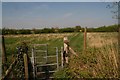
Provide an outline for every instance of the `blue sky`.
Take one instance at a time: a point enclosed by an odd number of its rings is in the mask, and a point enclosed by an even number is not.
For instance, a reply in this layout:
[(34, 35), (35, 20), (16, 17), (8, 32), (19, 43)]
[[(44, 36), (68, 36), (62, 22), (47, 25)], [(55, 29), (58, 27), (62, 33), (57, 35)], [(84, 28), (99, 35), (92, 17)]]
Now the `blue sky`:
[(2, 2), (111, 2), (118, 1), (120, 0), (2, 0)]
[(112, 3), (106, 2), (3, 2), (2, 5), (2, 23), (3, 27), (10, 28), (24, 28), (24, 29), (28, 28), (32, 29), (33, 28), (37, 28), (54, 27), (73, 27), (77, 25), (81, 25), (83, 27), (97, 27), (107, 25), (117, 24), (118, 21), (116, 20), (111, 17), (115, 15), (111, 13), (111, 9), (106, 8), (107, 5)]
[(2, 26), (2, 3), (0, 1), (0, 29)]

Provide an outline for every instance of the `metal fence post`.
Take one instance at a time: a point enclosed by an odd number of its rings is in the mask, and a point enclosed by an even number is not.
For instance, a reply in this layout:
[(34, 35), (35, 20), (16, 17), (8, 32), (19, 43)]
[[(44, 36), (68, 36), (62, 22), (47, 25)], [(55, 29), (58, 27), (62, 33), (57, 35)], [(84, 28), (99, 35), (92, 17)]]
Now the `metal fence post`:
[(57, 70), (59, 70), (59, 66), (58, 59), (58, 47), (56, 47), (56, 52), (57, 64)]
[(63, 69), (63, 47), (61, 47), (61, 66)]
[(46, 43), (46, 62), (47, 64), (47, 59), (48, 49), (48, 45)]

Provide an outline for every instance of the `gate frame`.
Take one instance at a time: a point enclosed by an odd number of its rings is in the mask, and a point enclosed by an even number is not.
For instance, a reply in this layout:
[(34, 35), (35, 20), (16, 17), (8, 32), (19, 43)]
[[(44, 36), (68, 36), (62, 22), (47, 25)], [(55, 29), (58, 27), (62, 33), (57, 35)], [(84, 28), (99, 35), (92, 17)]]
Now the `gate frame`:
[[(59, 68), (59, 63), (58, 54), (59, 52), (58, 47), (55, 47), (56, 51), (55, 50), (56, 55), (48, 56), (48, 44), (34, 44), (34, 47), (32, 49), (32, 55), (31, 60), (33, 68), (33, 72), (34, 80), (35, 80), (36, 77), (37, 79), (37, 67), (40, 66), (45, 66), (50, 65), (48, 66), (56, 65), (58, 67), (56, 68), (58, 72)], [(46, 55), (44, 58), (46, 58), (46, 64), (44, 65), (36, 65), (36, 59), (35, 58), (36, 54), (35, 47), (38, 46), (46, 46), (46, 51), (45, 49)], [(56, 57), (56, 63), (47, 64), (48, 57)], [(55, 70), (51, 70), (53, 71), (49, 71), (49, 73), (52, 73), (57, 71)], [(46, 73), (42, 71), (43, 72), (40, 71), (40, 73)], [(51, 78), (53, 77), (48, 77)]]

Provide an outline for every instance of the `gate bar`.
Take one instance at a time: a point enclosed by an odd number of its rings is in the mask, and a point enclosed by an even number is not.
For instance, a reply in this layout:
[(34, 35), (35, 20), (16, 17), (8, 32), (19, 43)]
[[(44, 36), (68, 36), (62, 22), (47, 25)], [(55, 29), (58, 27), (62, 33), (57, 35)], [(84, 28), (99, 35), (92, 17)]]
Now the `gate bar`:
[(57, 64), (57, 71), (59, 68), (58, 57), (58, 47), (56, 47), (56, 52)]

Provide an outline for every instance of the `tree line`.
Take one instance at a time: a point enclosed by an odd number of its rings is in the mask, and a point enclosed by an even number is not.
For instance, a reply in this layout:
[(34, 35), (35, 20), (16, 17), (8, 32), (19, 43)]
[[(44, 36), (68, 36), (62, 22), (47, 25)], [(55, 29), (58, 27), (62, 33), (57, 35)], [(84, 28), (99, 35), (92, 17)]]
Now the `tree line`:
[[(75, 27), (61, 28), (55, 27), (57, 28), (51, 28), (37, 29), (13, 29), (3, 28), (1, 31), (0, 29), (0, 33), (3, 35), (12, 34), (34, 34), (49, 33), (60, 33), (75, 32), (84, 32), (84, 28), (80, 26), (75, 26)], [(103, 26), (95, 28), (87, 28), (87, 32), (118, 32), (118, 30), (119, 26), (117, 25), (111, 25), (109, 26)]]

